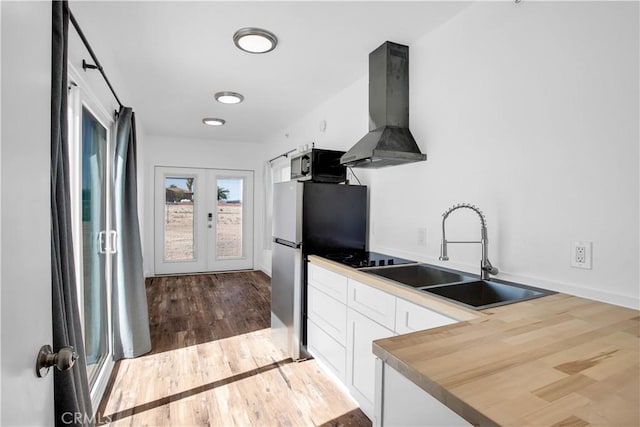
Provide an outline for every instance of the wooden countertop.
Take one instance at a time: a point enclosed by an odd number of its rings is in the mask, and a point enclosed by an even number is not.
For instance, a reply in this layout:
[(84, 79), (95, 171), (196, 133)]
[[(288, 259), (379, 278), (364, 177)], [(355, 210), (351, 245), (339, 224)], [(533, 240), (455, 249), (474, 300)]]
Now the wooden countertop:
[(309, 256), (313, 262), (345, 275), (462, 321), (455, 324), (374, 341), (373, 353), (471, 423), (477, 425), (533, 426), (640, 426), (640, 311), (564, 294), (558, 294), (477, 312), (442, 300), (430, 295), (316, 256)]
[(563, 294), (549, 296), (483, 311), (489, 316), (451, 325), (375, 341), (372, 349), (376, 355), (471, 423), (477, 425), (542, 426), (640, 426), (640, 311)]

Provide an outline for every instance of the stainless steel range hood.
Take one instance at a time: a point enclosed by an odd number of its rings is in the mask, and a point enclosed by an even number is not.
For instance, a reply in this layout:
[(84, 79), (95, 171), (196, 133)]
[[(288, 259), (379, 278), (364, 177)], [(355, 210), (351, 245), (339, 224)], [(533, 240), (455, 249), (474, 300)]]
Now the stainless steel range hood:
[(387, 41), (369, 55), (369, 132), (348, 151), (341, 158), (341, 164), (351, 167), (360, 167), (377, 168), (426, 160), (426, 155), (421, 153), (409, 129), (409, 47)]

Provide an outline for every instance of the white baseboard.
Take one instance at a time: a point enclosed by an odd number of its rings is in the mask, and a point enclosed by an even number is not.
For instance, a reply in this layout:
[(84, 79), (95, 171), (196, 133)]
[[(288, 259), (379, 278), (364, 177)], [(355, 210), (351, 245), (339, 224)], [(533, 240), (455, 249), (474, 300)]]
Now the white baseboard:
[(267, 270), (264, 266), (261, 266), (259, 270), (266, 274), (267, 276), (271, 277), (271, 270)]

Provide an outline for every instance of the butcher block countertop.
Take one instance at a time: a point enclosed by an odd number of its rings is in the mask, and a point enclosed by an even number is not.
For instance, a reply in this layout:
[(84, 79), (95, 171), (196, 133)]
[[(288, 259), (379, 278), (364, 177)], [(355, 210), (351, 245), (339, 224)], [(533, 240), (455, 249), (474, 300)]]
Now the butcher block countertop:
[(471, 423), (477, 425), (536, 426), (640, 426), (640, 311), (560, 293), (514, 304), (478, 311), (468, 309), (430, 295), (316, 256), (309, 256), (312, 262), (462, 321), (455, 324), (374, 341), (373, 353)]
[(534, 426), (640, 426), (640, 366), (639, 311), (563, 294), (555, 294), (546, 297), (486, 310), (489, 316), (432, 329), (375, 341), (373, 345), (374, 354), (471, 423), (477, 425)]

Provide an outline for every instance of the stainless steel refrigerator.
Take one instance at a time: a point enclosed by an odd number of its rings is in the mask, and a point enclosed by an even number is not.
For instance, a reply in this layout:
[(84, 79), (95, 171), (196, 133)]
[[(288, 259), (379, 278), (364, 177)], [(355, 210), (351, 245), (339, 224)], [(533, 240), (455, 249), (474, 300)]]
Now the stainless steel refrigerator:
[(367, 245), (367, 186), (357, 186), (325, 183), (289, 181), (275, 184), (273, 195), (273, 238), (271, 292), (271, 332), (272, 340), (287, 356), (296, 360), (306, 356), (305, 348), (306, 340), (306, 256), (312, 254), (321, 255), (350, 250), (365, 250)]

